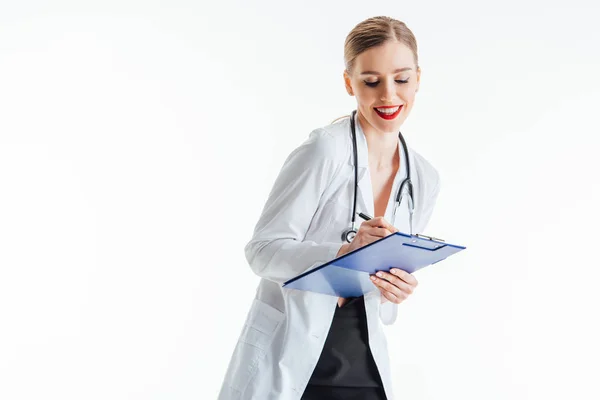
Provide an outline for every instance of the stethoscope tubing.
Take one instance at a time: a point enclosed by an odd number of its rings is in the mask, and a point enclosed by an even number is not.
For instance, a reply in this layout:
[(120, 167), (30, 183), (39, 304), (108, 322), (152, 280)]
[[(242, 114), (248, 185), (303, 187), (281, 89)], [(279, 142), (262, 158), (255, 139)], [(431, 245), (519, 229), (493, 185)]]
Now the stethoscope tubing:
[[(351, 220), (351, 227), (343, 232), (342, 239), (344, 241), (350, 242), (356, 233), (356, 210), (357, 202), (358, 180), (358, 160), (356, 134), (355, 119), (357, 110), (354, 110), (351, 115), (350, 119), (351, 127), (351, 133), (353, 146), (354, 168), (354, 189), (353, 208)], [(413, 189), (410, 172), (410, 165), (407, 145), (400, 131), (398, 135), (404, 150), (404, 155), (407, 172), (407, 176), (402, 182), (396, 195), (394, 211), (394, 216), (401, 201), (405, 185), (409, 198), (409, 220), (411, 235), (412, 233), (412, 216), (414, 208)]]

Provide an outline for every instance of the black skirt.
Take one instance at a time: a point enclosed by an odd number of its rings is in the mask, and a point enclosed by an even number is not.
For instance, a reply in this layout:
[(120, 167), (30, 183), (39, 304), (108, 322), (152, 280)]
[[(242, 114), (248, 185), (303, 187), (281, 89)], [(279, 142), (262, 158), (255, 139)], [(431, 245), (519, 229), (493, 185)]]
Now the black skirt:
[(386, 398), (381, 379), (368, 344), (368, 333), (364, 297), (352, 298), (341, 307), (337, 306), (331, 326), (318, 362), (303, 394), (301, 400), (331, 399), (358, 400), (366, 399), (373, 400), (385, 400)]

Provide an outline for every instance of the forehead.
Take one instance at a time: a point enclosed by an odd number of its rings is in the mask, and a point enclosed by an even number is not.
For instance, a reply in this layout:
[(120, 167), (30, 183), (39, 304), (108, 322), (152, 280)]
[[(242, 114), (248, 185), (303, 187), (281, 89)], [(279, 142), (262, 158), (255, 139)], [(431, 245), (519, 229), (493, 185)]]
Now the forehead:
[(354, 68), (355, 74), (359, 75), (365, 71), (375, 71), (382, 74), (394, 73), (395, 70), (408, 67), (414, 71), (415, 69), (413, 54), (409, 47), (402, 43), (392, 41), (388, 41), (383, 44), (369, 49), (358, 55), (355, 61)]

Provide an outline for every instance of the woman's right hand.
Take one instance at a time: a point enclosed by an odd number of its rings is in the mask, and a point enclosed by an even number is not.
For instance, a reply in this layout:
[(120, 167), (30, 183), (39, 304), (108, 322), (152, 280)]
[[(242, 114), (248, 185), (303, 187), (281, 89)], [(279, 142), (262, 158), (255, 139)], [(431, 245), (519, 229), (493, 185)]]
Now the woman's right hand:
[(398, 229), (388, 222), (382, 217), (377, 217), (367, 221), (363, 221), (351, 243), (347, 243), (341, 247), (337, 255), (338, 257), (360, 248), (390, 235), (398, 231)]
[[(337, 254), (337, 258), (341, 256), (392, 234), (399, 231), (395, 227), (388, 222), (382, 217), (377, 217), (367, 221), (363, 221), (351, 243), (347, 243), (341, 246), (341, 247)], [(346, 303), (347, 299), (343, 298), (338, 298), (338, 304), (341, 308)]]

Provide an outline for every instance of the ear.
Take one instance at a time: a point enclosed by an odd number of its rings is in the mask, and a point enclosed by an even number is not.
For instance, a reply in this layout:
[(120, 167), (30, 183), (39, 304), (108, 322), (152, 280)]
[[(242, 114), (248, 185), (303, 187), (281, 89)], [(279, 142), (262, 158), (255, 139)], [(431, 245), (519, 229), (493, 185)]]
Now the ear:
[(354, 95), (353, 89), (352, 88), (351, 79), (349, 75), (347, 70), (344, 70), (343, 75), (343, 77), (345, 85), (346, 90), (349, 95), (352, 96)]
[(420, 83), (421, 69), (420, 67), (417, 67), (417, 84), (415, 92), (418, 92), (419, 86), (420, 88)]

